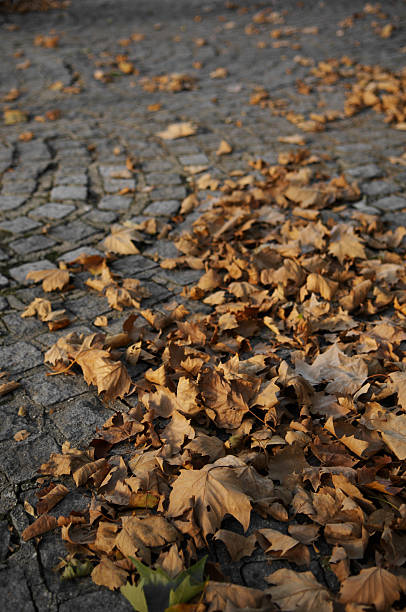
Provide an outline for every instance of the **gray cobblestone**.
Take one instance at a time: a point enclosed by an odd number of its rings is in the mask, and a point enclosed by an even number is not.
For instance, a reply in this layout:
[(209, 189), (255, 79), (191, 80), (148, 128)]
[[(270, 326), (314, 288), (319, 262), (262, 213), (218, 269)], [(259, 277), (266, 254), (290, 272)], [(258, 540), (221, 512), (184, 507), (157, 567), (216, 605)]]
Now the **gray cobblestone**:
[(361, 185), (362, 192), (366, 194), (371, 197), (376, 197), (389, 195), (398, 191), (399, 191), (399, 186), (392, 182), (388, 181), (373, 181), (369, 183), (365, 183)]
[(59, 240), (71, 243), (75, 243), (95, 233), (95, 229), (82, 222), (78, 220), (70, 223), (66, 225), (61, 225), (53, 229), (49, 234)]
[(97, 207), (102, 210), (123, 211), (128, 210), (131, 204), (133, 198), (125, 196), (116, 195), (112, 196), (106, 196), (102, 198)]
[(19, 217), (9, 221), (5, 221), (0, 224), (0, 230), (1, 230), (15, 234), (24, 233), (36, 228), (39, 227), (39, 223), (36, 222), (26, 217)]
[(175, 214), (179, 209), (180, 205), (180, 201), (176, 200), (165, 200), (161, 201), (156, 201), (151, 204), (144, 209), (145, 215), (158, 216), (170, 216)]
[(0, 369), (12, 372), (18, 372), (33, 368), (42, 362), (42, 356), (39, 350), (35, 347), (27, 342), (20, 341), (10, 345), (0, 346)]
[(14, 210), (18, 208), (26, 201), (28, 197), (27, 195), (21, 196), (0, 195), (0, 211), (9, 211)]
[(57, 201), (73, 200), (74, 201), (84, 201), (87, 196), (87, 191), (86, 187), (81, 186), (69, 185), (64, 185), (62, 186), (54, 187), (51, 192), (51, 199)]
[(172, 185), (178, 185), (181, 183), (181, 179), (179, 175), (175, 174), (166, 173), (158, 172), (153, 172), (146, 175), (146, 180), (149, 185), (161, 186)]
[(73, 205), (61, 204), (51, 202), (38, 207), (29, 214), (44, 218), (55, 219), (61, 219), (73, 212), (77, 208)]
[(21, 255), (38, 251), (46, 249), (55, 245), (55, 241), (47, 236), (39, 235), (31, 236), (27, 238), (20, 239), (10, 243), (10, 247), (17, 253)]
[(375, 207), (386, 212), (388, 212), (405, 209), (406, 207), (406, 198), (401, 197), (397, 196), (387, 196), (389, 197), (382, 198), (374, 202)]

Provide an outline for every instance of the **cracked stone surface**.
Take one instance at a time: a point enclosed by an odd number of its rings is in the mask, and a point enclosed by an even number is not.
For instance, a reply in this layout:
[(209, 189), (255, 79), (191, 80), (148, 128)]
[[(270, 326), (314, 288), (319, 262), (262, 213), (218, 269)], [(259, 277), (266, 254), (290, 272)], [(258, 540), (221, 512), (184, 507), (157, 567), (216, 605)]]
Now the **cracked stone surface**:
[[(183, 220), (177, 217), (182, 200), (189, 192), (193, 168), (201, 166), (214, 177), (226, 178), (232, 170), (248, 171), (247, 161), (260, 157), (276, 164), (279, 152), (295, 148), (277, 141), (279, 136), (296, 133), (299, 128), (248, 101), (255, 88), (261, 85), (272, 92), (272, 98), (285, 98), (296, 111), (317, 110), (314, 96), (299, 96), (295, 84), (308, 70), (295, 59), (298, 55), (318, 61), (345, 55), (363, 63), (398, 70), (404, 63), (405, 2), (395, 0), (383, 7), (397, 27), (389, 40), (377, 37), (366, 20), (359, 19), (345, 35), (337, 35), (338, 21), (363, 10), (364, 0), (314, 3), (276, 0), (264, 4), (285, 13), (286, 26), (319, 26), (318, 36), (293, 35), (286, 47), (274, 46), (268, 32), (273, 24), (260, 25), (258, 35), (246, 36), (245, 31), (259, 7), (257, 1), (247, 0), (235, 6), (222, 0), (115, 0), (73, 0), (67, 9), (21, 15), (0, 13), (0, 98), (3, 107), (18, 108), (28, 113), (27, 123), (0, 126), (0, 369), (9, 371), (22, 386), (11, 395), (0, 398), (0, 600), (19, 612), (86, 612), (113, 608), (119, 612), (133, 609), (119, 594), (93, 585), (89, 579), (63, 583), (52, 569), (66, 550), (58, 538), (49, 533), (37, 543), (22, 543), (18, 534), (29, 524), (23, 501), (35, 502), (36, 469), (66, 441), (84, 447), (113, 410), (128, 410), (125, 401), (106, 407), (80, 377), (46, 377), (42, 352), (68, 331), (98, 332), (92, 321), (100, 314), (108, 315), (110, 333), (120, 332), (124, 314), (111, 311), (105, 299), (86, 289), (80, 277), (71, 291), (57, 298), (75, 319), (67, 330), (52, 333), (37, 319), (20, 319), (22, 309), (43, 291), (25, 278), (28, 271), (55, 268), (58, 261), (71, 261), (82, 253), (99, 254), (112, 223), (131, 220), (138, 223), (153, 218), (171, 233), (159, 239), (147, 236), (142, 254), (119, 257), (111, 266), (114, 273), (139, 278), (152, 294), (142, 305), (158, 307), (180, 295), (183, 287), (198, 281), (201, 271), (161, 269), (159, 261), (179, 254), (170, 238), (187, 229), (219, 192), (198, 192), (201, 207)], [(363, 199), (342, 212), (344, 217), (352, 208), (379, 214), (394, 227), (406, 224), (405, 171), (388, 161), (404, 152), (404, 132), (391, 129), (372, 111), (329, 124), (325, 132), (305, 134), (309, 149), (325, 157), (329, 174), (344, 174), (362, 185)], [(234, 582), (263, 588), (270, 566), (259, 550), (247, 561), (231, 564), (222, 542), (214, 543), (210, 553)], [(138, 78), (158, 76), (169, 72), (186, 73), (197, 78), (197, 88), (179, 93), (144, 90)], [(125, 50), (140, 75), (115, 75), (106, 83), (93, 77), (96, 70), (109, 71), (109, 58)], [(166, 142), (156, 135), (175, 121), (195, 121), (199, 129), (193, 137)], [(34, 45), (34, 37), (53, 31), (60, 34), (60, 46), (52, 50)], [(66, 510), (82, 507), (84, 499), (77, 491), (64, 500)], [(137, 32), (144, 33), (146, 39), (124, 48), (119, 42)], [(281, 525), (254, 516), (250, 530)], [(216, 155), (221, 139), (233, 146), (231, 155)], [(220, 66), (229, 70), (226, 79), (210, 79), (210, 73)], [(315, 555), (310, 566), (321, 581), (327, 580)], [(4, 98), (13, 87), (21, 92), (17, 100), (7, 103)], [(18, 443), (12, 436), (24, 429), (30, 436)], [(135, 172), (128, 178), (126, 158), (134, 160)], [(46, 119), (47, 111), (60, 110), (56, 120)], [(33, 140), (23, 143), (21, 133), (32, 132)], [(330, 105), (331, 90), (324, 88), (326, 104)], [(26, 60), (30, 63), (24, 70), (16, 66)], [(201, 47), (194, 42), (199, 38), (207, 42)]]

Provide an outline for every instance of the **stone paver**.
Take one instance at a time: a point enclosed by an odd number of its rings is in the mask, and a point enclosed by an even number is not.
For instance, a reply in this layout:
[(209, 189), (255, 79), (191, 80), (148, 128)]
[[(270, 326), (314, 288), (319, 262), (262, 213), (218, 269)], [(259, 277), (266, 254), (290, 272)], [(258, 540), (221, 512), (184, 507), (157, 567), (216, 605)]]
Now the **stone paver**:
[[(278, 164), (278, 154), (298, 147), (281, 143), (277, 138), (299, 132), (299, 127), (249, 101), (260, 86), (298, 112), (317, 112), (325, 106), (343, 105), (345, 91), (326, 86), (321, 99), (313, 89), (306, 97), (297, 92), (297, 82), (311, 77), (306, 63), (347, 56), (357, 62), (397, 70), (404, 64), (406, 5), (400, 0), (381, 4), (396, 26), (390, 39), (380, 38), (370, 25), (377, 16), (364, 14), (365, 0), (318, 3), (276, 0), (265, 5), (284, 19), (283, 26), (273, 23), (278, 15), (252, 23), (263, 3), (189, 0), (115, 0), (72, 0), (68, 9), (37, 13), (0, 15), (0, 101), (14, 88), (20, 90), (18, 100), (2, 103), (28, 112), (28, 122), (5, 126), (0, 115), (0, 370), (6, 370), (22, 383), (18, 390), (0, 400), (0, 602), (9, 602), (9, 609), (24, 612), (130, 611), (131, 607), (120, 595), (97, 587), (88, 580), (63, 582), (52, 569), (66, 553), (63, 544), (51, 533), (36, 544), (20, 542), (19, 535), (29, 521), (23, 505), (27, 495), (35, 505), (36, 469), (66, 440), (84, 447), (112, 412), (80, 377), (45, 377), (42, 353), (60, 337), (71, 331), (87, 334), (101, 330), (92, 324), (99, 314), (109, 315), (109, 333), (119, 333), (128, 312), (112, 311), (104, 297), (85, 288), (86, 273), (76, 275), (72, 291), (48, 294), (25, 278), (29, 270), (54, 269), (58, 263), (71, 261), (83, 253), (98, 255), (103, 253), (103, 241), (114, 223), (156, 221), (160, 238), (145, 232), (140, 254), (116, 257), (110, 264), (117, 277), (137, 277), (152, 295), (141, 303), (147, 309), (182, 298), (183, 288), (198, 281), (203, 271), (160, 268), (160, 260), (182, 256), (171, 239), (190, 229), (193, 223), (223, 192), (197, 187), (200, 206), (188, 215), (179, 216), (182, 200), (196, 189), (200, 168), (221, 180), (234, 172), (234, 180), (252, 171), (247, 162), (258, 157), (271, 164)], [(377, 215), (391, 230), (406, 224), (405, 169), (389, 160), (404, 153), (404, 132), (390, 128), (373, 110), (329, 124), (323, 133), (303, 133), (309, 149), (318, 153), (330, 175), (342, 175), (361, 186), (361, 197), (341, 211), (323, 211), (321, 218), (349, 220), (354, 211)], [(269, 567), (262, 558), (232, 563), (222, 547), (212, 546), (211, 555), (235, 581), (249, 586), (264, 586)], [(73, 323), (67, 328), (53, 333), (38, 319), (21, 319), (21, 312), (33, 298), (42, 296), (67, 309)], [(171, 72), (184, 73), (196, 78), (196, 87), (189, 92), (146, 91), (140, 80)], [(156, 136), (172, 122), (193, 121), (197, 126), (197, 134), (169, 142)], [(35, 37), (53, 31), (60, 33), (60, 46), (50, 50), (33, 44)], [(139, 74), (121, 75), (114, 63), (117, 55), (127, 53)], [(354, 14), (364, 15), (340, 35), (338, 23)], [(66, 513), (84, 503), (80, 492), (62, 507)], [(285, 26), (297, 28), (290, 36), (270, 36), (271, 30)], [(222, 139), (232, 146), (232, 153), (220, 157), (216, 152)], [(228, 69), (227, 79), (212, 79), (209, 74), (221, 66)], [(277, 522), (255, 519), (249, 529), (270, 526), (277, 529)], [(146, 34), (143, 41), (119, 44), (136, 32)], [(305, 26), (318, 26), (318, 35), (308, 36), (299, 32)], [(12, 436), (24, 428), (30, 435), (19, 443)], [(33, 132), (33, 140), (21, 141), (22, 132)], [(47, 119), (47, 111), (60, 110), (57, 119)], [(15, 66), (29, 58), (30, 65), (22, 70)], [(105, 82), (94, 76), (99, 70), (106, 73)], [(187, 302), (188, 309), (204, 307)], [(323, 570), (315, 560), (316, 573)]]

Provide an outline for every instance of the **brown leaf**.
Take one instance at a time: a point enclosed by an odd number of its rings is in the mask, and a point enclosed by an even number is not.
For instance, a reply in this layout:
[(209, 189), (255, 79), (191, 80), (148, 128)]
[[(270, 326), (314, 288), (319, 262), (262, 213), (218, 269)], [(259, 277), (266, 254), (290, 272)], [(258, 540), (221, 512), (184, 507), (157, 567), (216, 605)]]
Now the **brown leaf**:
[(36, 508), (38, 514), (42, 514), (47, 513), (63, 499), (70, 492), (63, 484), (58, 484), (47, 493), (46, 495), (42, 496), (38, 503)]
[(91, 576), (94, 583), (108, 588), (112, 590), (116, 589), (125, 584), (129, 573), (121, 568), (107, 557), (103, 556), (101, 561), (93, 570)]
[(30, 432), (25, 429), (21, 429), (23, 430), (20, 430), (14, 434), (13, 438), (16, 442), (20, 442), (23, 441), (29, 437), (30, 433)]
[(204, 603), (208, 604), (207, 612), (236, 612), (239, 610), (245, 610), (261, 612), (272, 612), (277, 609), (271, 603), (269, 595), (263, 591), (225, 582), (217, 582), (210, 580), (207, 585), (204, 592)]
[(299, 565), (309, 565), (310, 561), (310, 554), (307, 548), (296, 539), (273, 529), (265, 528), (266, 529), (261, 529), (256, 532), (257, 540), (263, 549), (273, 558), (285, 558)]
[(276, 586), (270, 587), (268, 590), (274, 600), (282, 610), (290, 611), (294, 610), (298, 612), (332, 612), (333, 606), (330, 595), (326, 589), (320, 585), (311, 572), (305, 572), (299, 573), (286, 569), (279, 569), (265, 579)]
[(210, 462), (214, 462), (218, 459), (225, 456), (225, 450), (224, 443), (220, 439), (215, 436), (211, 436), (201, 433), (200, 433), (183, 448), (191, 453), (197, 454), (208, 458)]
[(380, 567), (371, 567), (366, 569), (362, 569), (358, 575), (349, 577), (342, 583), (340, 593), (340, 600), (344, 603), (354, 603), (374, 605), (378, 612), (383, 612), (400, 597), (400, 593), (405, 590), (404, 583), (391, 573), (385, 569)]
[(216, 152), (216, 155), (220, 156), (230, 154), (232, 151), (232, 147), (225, 140), (221, 140), (221, 141)]
[(44, 321), (48, 316), (51, 312), (52, 308), (50, 301), (42, 298), (35, 298), (26, 308), (21, 315), (22, 318), (37, 316), (40, 320)]
[(196, 518), (202, 529), (204, 536), (214, 533), (219, 527), (224, 516), (228, 513), (235, 517), (242, 525), (245, 531), (248, 527), (250, 519), (251, 505), (248, 497), (244, 492), (233, 468), (216, 465), (217, 462), (205, 466), (200, 470), (181, 470), (180, 475), (173, 485), (168, 511), (168, 517), (178, 517), (193, 507)]
[(368, 368), (366, 362), (361, 358), (357, 356), (353, 357), (349, 357), (341, 351), (337, 344), (335, 344), (322, 354), (318, 355), (311, 366), (300, 360), (296, 360), (295, 367), (296, 372), (302, 376), (314, 386), (323, 382), (327, 382), (326, 391), (340, 395), (349, 394), (354, 394), (362, 385), (368, 375)]
[(242, 557), (251, 557), (256, 545), (256, 538), (254, 534), (250, 536), (246, 537), (225, 529), (221, 529), (216, 532), (213, 539), (222, 541), (225, 545), (232, 560), (233, 561), (239, 561)]
[(398, 403), (406, 412), (406, 372), (392, 372), (389, 376), (390, 382), (389, 386), (389, 390), (393, 392), (394, 391), (398, 394)]
[(367, 425), (368, 429), (379, 431), (383, 440), (389, 449), (394, 453), (396, 457), (402, 461), (406, 459), (406, 414), (397, 415), (387, 410), (377, 403), (372, 403), (368, 406), (362, 421), (363, 424)]
[(105, 239), (104, 244), (107, 251), (115, 253), (127, 255), (128, 254), (137, 254), (141, 251), (132, 243), (134, 230), (130, 228), (122, 227), (118, 225), (114, 225), (111, 230), (112, 233)]
[(22, 537), (24, 541), (28, 541), (28, 540), (41, 535), (56, 528), (57, 526), (57, 519), (54, 517), (47, 514), (43, 514), (33, 523), (26, 528), (22, 533)]
[(331, 301), (339, 286), (337, 282), (331, 280), (324, 277), (319, 274), (312, 273), (307, 277), (307, 281), (306, 285), (308, 290), (312, 292), (318, 293), (325, 299)]
[(44, 291), (49, 292), (59, 289), (62, 290), (69, 282), (69, 271), (61, 269), (43, 270), (29, 271), (26, 276), (26, 278), (38, 282), (42, 281), (42, 287)]
[(165, 140), (171, 140), (193, 135), (195, 134), (197, 130), (195, 125), (191, 122), (183, 122), (179, 123), (170, 124), (165, 130), (158, 133), (157, 134), (159, 137)]
[(83, 351), (76, 356), (76, 360), (82, 369), (85, 380), (89, 385), (94, 384), (97, 388), (99, 394), (104, 392), (104, 399), (107, 401), (115, 399), (119, 397), (123, 397), (129, 392), (132, 382), (125, 367), (121, 361), (113, 361), (109, 352), (104, 350), (96, 349), (89, 349)]
[(365, 250), (359, 237), (355, 235), (352, 227), (344, 224), (338, 224), (332, 231), (330, 237), (330, 244), (328, 250), (338, 259), (341, 264), (347, 259), (353, 259), (357, 257), (362, 259), (366, 258)]
[(19, 382), (13, 381), (9, 381), (0, 384), (0, 397), (1, 397), (13, 391), (21, 386)]

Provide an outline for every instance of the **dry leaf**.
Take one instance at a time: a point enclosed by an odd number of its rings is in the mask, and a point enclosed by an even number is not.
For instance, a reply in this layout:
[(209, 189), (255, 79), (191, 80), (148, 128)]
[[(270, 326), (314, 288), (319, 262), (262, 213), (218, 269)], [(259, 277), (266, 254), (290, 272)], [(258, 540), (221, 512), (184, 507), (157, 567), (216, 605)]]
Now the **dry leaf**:
[(299, 573), (285, 569), (280, 569), (267, 577), (267, 581), (276, 586), (270, 587), (269, 591), (273, 599), (281, 609), (288, 611), (294, 610), (298, 612), (332, 612), (333, 606), (331, 597), (327, 590), (321, 585), (320, 585), (311, 572), (305, 572)]
[(225, 140), (221, 140), (221, 141), (216, 152), (216, 155), (220, 156), (230, 154), (232, 151), (232, 147)]
[(112, 228), (112, 233), (103, 241), (107, 251), (126, 255), (129, 254), (138, 254), (140, 250), (132, 243), (134, 230), (130, 228), (124, 228), (118, 225), (114, 225)]
[(170, 124), (167, 129), (156, 134), (161, 138), (165, 140), (172, 140), (189, 136), (196, 134), (197, 130), (195, 126), (192, 122), (184, 122), (178, 123)]
[(67, 270), (59, 269), (53, 269), (49, 270), (44, 270), (32, 271), (28, 272), (26, 278), (35, 281), (33, 282), (38, 282), (42, 281), (42, 287), (44, 291), (50, 292), (58, 289), (62, 290), (69, 282), (69, 273)]
[(216, 532), (213, 539), (220, 540), (225, 544), (232, 561), (239, 561), (242, 557), (251, 557), (256, 545), (256, 538), (254, 534), (250, 536), (246, 537), (224, 529), (221, 529)]
[(42, 514), (35, 522), (30, 525), (23, 531), (21, 536), (24, 541), (27, 541), (33, 538), (41, 535), (56, 528), (57, 526), (57, 519), (54, 517), (46, 514)]
[(344, 603), (354, 603), (374, 605), (378, 612), (383, 612), (388, 609), (391, 604), (397, 600), (405, 589), (404, 583), (399, 578), (383, 568), (379, 567), (371, 567), (367, 569), (362, 569), (359, 575), (349, 577), (342, 583), (340, 593), (340, 600)]
[(233, 468), (215, 464), (205, 465), (201, 470), (182, 470), (171, 491), (168, 512), (169, 517), (179, 517), (190, 509), (193, 509), (196, 519), (201, 526), (204, 536), (214, 533), (220, 525), (225, 513), (232, 514), (242, 525), (245, 531), (248, 527), (250, 518), (251, 506), (249, 498), (243, 491), (241, 484), (236, 476)]

